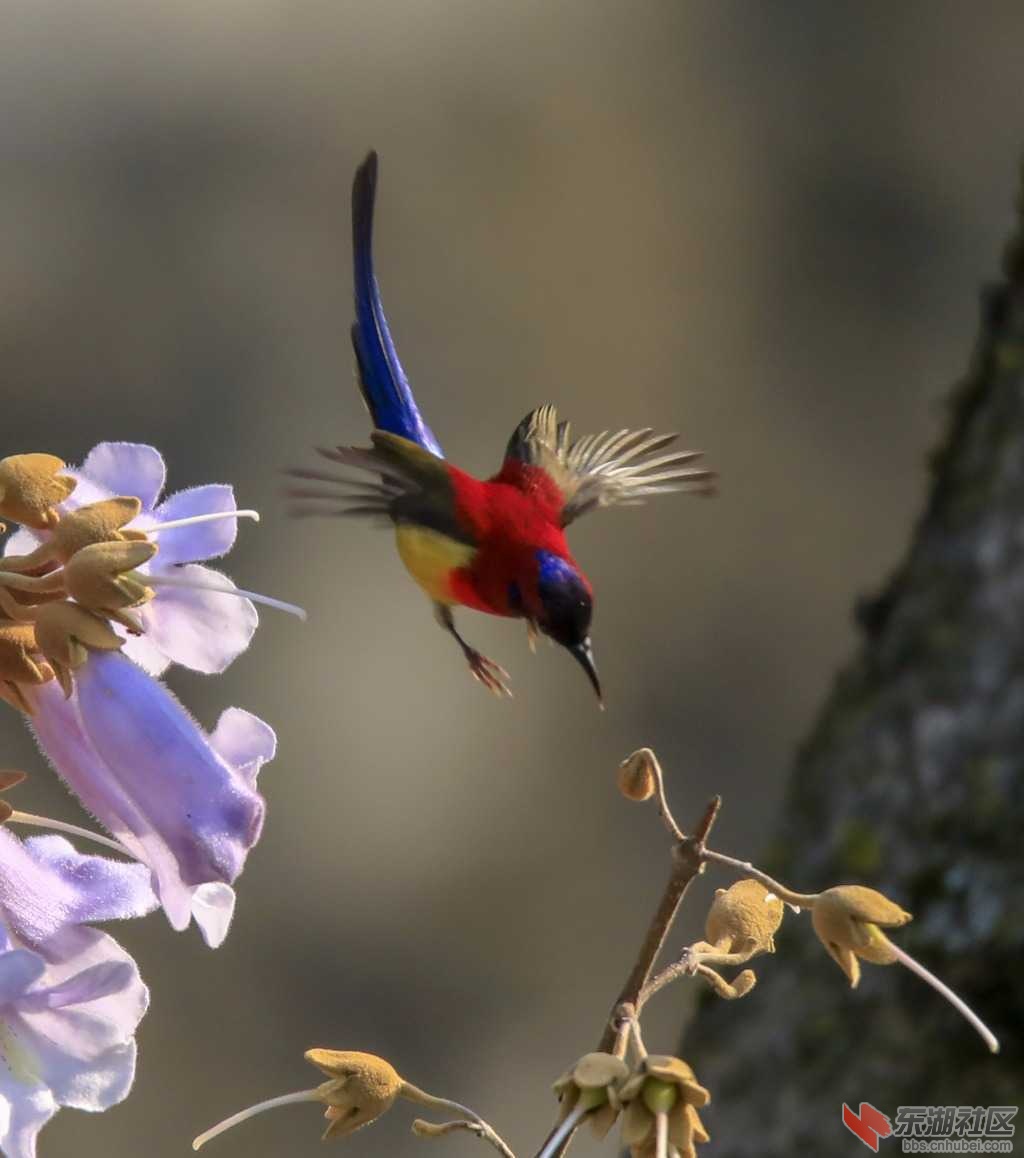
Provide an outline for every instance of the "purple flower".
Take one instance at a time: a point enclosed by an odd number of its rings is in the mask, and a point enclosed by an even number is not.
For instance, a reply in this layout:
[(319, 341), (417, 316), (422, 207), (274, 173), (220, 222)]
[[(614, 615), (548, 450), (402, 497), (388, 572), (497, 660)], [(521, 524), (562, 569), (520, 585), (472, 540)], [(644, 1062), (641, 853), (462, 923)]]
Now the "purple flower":
[(143, 867), (78, 854), (64, 838), (48, 836), (21, 843), (0, 827), (0, 1061), (0, 1146), (7, 1158), (35, 1158), (37, 1133), (61, 1106), (99, 1112), (124, 1099), (133, 1082), (136, 1050), (133, 1034), (147, 1007), (148, 992), (131, 957), (108, 935), (79, 922), (141, 915), (156, 906)]
[(151, 870), (154, 888), (173, 928), (181, 931), (194, 917), (207, 944), (216, 948), (227, 934), (236, 898), (230, 885), (242, 871), (248, 851), (259, 838), (266, 804), (254, 785), (262, 763), (273, 758), (276, 742), (273, 730), (256, 716), (235, 707), (225, 711), (209, 737), (166, 688), (118, 652), (92, 654), (76, 673), (73, 695), (67, 699), (54, 681), (31, 690), (34, 713), (30, 722), (42, 750), (83, 804), (135, 858)]
[[(138, 569), (151, 579), (156, 594), (151, 602), (137, 609), (145, 634), (127, 638), (124, 652), (155, 676), (161, 674), (172, 661), (203, 673), (220, 673), (247, 648), (259, 620), (254, 606), (224, 574), (196, 564), (229, 553), (237, 534), (237, 511), (232, 486), (215, 484), (183, 490), (158, 503), (165, 481), (165, 462), (157, 450), (144, 444), (109, 442), (96, 445), (78, 469), (66, 471), (78, 482), (74, 492), (59, 505), (63, 514), (115, 496), (137, 497), (142, 505), (141, 513), (127, 526), (152, 536), (160, 547), (156, 556)], [(50, 534), (22, 529), (5, 543), (5, 554), (27, 554)]]

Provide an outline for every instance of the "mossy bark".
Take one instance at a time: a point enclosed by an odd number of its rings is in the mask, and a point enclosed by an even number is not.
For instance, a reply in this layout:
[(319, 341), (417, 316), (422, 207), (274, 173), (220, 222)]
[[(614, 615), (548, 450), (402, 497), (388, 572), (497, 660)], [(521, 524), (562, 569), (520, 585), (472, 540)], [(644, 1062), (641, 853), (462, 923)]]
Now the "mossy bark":
[(714, 1096), (706, 1118), (716, 1155), (733, 1156), (803, 1153), (849, 1155), (859, 1148), (840, 1121), (841, 1103), (869, 1102), (891, 1117), (899, 1105), (1013, 1105), (1024, 1092), (1024, 983), (1018, 971), (1024, 966), (1024, 222), (1006, 250), (1003, 281), (984, 291), (979, 338), (968, 375), (952, 392), (947, 434), (932, 458), (932, 491), (903, 562), (880, 595), (856, 608), (864, 638), (853, 661), (840, 673), (796, 762), (776, 839), (761, 865), (795, 889), (811, 890), (845, 882), (876, 886), (915, 915), (914, 923), (895, 934), (901, 944), (961, 993), (1002, 1038), (1003, 1052), (997, 1058), (935, 993), (900, 968), (867, 966), (855, 992), (812, 935), (808, 916), (786, 915), (775, 956), (755, 962), (759, 981), (752, 995), (737, 1003), (705, 999), (686, 1035), (683, 1052)]

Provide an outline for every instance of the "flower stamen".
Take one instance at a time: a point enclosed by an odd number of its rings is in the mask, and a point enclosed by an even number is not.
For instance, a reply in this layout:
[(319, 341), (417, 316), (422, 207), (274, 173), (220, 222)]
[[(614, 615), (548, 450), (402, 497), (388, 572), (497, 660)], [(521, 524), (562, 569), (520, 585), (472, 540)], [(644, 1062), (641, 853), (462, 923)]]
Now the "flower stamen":
[(6, 823), (16, 823), (76, 836), (116, 852), (134, 861), (135, 857), (126, 847), (116, 840), (68, 822), (16, 810), (12, 810), (6, 819)]
[(226, 519), (248, 518), (256, 522), (260, 521), (260, 513), (253, 509), (244, 509), (219, 512), (212, 512), (159, 523), (152, 527), (146, 529), (145, 534), (149, 537), (153, 537), (168, 530), (172, 530), (198, 524)]
[(537, 1158), (549, 1158), (559, 1152), (563, 1142), (570, 1136), (591, 1107), (583, 1102), (578, 1102), (567, 1116), (563, 1119), (551, 1134)]
[(295, 616), (303, 621), (307, 620), (307, 612), (297, 605), (235, 586), (220, 586), (214, 582), (201, 582), (171, 573), (162, 572), (155, 574), (147, 574), (145, 578), (148, 585), (155, 588), (162, 586), (213, 592), (248, 599), (255, 603), (262, 604)]
[(193, 1150), (197, 1151), (209, 1141), (237, 1125), (263, 1112), (292, 1104), (321, 1100), (319, 1088), (315, 1088), (278, 1096), (255, 1104), (232, 1115), (197, 1136), (192, 1143)]
[(888, 947), (898, 961), (923, 980), (948, 1001), (968, 1022), (983, 1039), (990, 1051), (994, 1054), (1000, 1052), (1000, 1043), (993, 1033), (974, 1011), (957, 994), (919, 962), (896, 944), (888, 940)]

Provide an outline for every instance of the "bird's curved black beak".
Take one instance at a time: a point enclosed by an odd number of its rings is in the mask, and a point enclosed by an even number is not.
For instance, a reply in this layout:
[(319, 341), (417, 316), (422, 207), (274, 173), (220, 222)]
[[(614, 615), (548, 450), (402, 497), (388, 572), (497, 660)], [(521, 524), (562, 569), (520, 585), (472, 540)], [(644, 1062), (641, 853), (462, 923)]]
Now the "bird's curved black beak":
[(592, 644), (589, 637), (568, 649), (583, 669), (587, 676), (597, 696), (601, 710), (605, 709), (600, 681), (594, 660)]

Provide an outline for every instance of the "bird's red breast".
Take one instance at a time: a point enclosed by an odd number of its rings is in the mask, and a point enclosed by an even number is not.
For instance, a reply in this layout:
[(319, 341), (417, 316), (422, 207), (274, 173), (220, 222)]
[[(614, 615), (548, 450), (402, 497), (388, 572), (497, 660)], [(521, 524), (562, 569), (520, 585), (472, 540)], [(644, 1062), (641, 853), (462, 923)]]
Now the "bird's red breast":
[(538, 550), (550, 552), (572, 561), (572, 557), (560, 524), (561, 492), (543, 469), (509, 460), (500, 473), (490, 480), (478, 480), (454, 467), (449, 467), (456, 520), (473, 538), (476, 548), (473, 558), (450, 575), (451, 593), (459, 603), (493, 614), (508, 616), (536, 615), (539, 610), (536, 587)]

